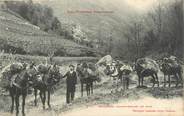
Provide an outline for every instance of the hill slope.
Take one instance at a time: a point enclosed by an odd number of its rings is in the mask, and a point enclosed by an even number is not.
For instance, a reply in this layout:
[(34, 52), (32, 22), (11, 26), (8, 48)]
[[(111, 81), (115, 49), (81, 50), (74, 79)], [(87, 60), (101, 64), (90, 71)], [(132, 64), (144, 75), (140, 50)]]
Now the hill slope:
[[(111, 45), (113, 50), (112, 53), (113, 56), (124, 56), (127, 54), (126, 51), (129, 52), (127, 49), (127, 39), (128, 37), (126, 36), (129, 31), (130, 24), (131, 25), (132, 25), (134, 21), (139, 22), (139, 21), (143, 21), (143, 17), (146, 17), (148, 11), (154, 12), (155, 6), (161, 3), (169, 2), (170, 0), (32, 0), (36, 2), (40, 1), (41, 4), (45, 4), (53, 8), (54, 11), (56, 16), (64, 23), (72, 23), (80, 25), (84, 32), (86, 32), (89, 38), (93, 40), (95, 39), (99, 39), (104, 41), (105, 42), (105, 46), (108, 50), (111, 47), (109, 46), (110, 40), (113, 40)], [(110, 13), (91, 13), (91, 11), (113, 11)], [(72, 13), (68, 11), (73, 11)]]
[[(69, 23), (69, 24), (73, 23), (81, 26), (82, 30), (86, 33), (87, 33), (88, 38), (92, 40), (99, 40), (99, 39), (104, 41), (107, 48), (110, 40), (110, 36), (112, 36), (113, 42), (113, 50), (114, 55), (119, 54), (122, 52), (123, 47), (127, 41), (125, 37), (123, 32), (126, 30), (127, 22), (128, 21), (130, 20), (131, 16), (136, 16), (137, 11), (136, 13), (135, 9), (131, 9), (124, 1), (118, 0), (112, 0), (114, 1), (108, 0), (66, 0), (37, 0), (33, 0), (36, 2), (40, 1), (41, 4), (44, 4), (48, 6), (53, 8), (55, 14), (60, 20), (63, 24)], [(111, 11), (108, 13), (83, 13), (81, 12), (86, 12), (84, 11)], [(69, 13), (69, 11), (73, 11), (74, 12), (78, 10), (80, 12), (74, 13)]]
[(0, 48), (5, 50), (5, 52), (9, 52), (11, 51), (17, 53), (24, 54), (43, 55), (48, 55), (49, 51), (50, 52), (56, 51), (59, 55), (69, 55), (73, 56), (84, 55), (86, 51), (88, 48), (85, 47), (77, 44), (69, 40), (67, 40), (62, 37), (50, 34), (47, 33), (40, 30), (39, 27), (33, 25), (28, 22), (22, 18), (18, 15), (10, 11), (0, 9), (0, 39), (1, 45), (0, 43)]

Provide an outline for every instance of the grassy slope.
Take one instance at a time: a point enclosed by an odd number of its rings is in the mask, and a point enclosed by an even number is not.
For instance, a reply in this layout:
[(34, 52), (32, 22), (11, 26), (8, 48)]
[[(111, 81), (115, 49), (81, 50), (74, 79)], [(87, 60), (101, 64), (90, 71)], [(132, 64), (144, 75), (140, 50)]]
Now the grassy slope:
[(71, 41), (67, 40), (62, 37), (60, 37), (46, 33), (42, 31), (37, 27), (33, 25), (21, 18), (12, 13), (8, 12), (9, 11), (0, 10), (0, 41), (6, 42), (8, 44), (15, 47), (19, 47), (23, 49), (27, 52), (31, 54), (37, 51), (39, 51), (43, 53), (48, 53), (50, 49), (51, 50), (60, 48), (64, 48), (63, 47), (67, 50), (68, 54), (80, 54), (81, 50), (84, 49), (88, 49)]

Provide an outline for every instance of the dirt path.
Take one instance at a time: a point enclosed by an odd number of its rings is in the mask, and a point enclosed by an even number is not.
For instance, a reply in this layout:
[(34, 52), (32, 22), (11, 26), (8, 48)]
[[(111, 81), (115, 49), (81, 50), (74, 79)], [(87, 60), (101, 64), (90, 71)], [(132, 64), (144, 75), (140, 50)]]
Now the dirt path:
[[(98, 86), (94, 91), (94, 95), (93, 95), (89, 97), (86, 96), (86, 91), (84, 91), (84, 97), (81, 98), (80, 88), (80, 84), (77, 85), (77, 89), (75, 97), (75, 101), (76, 102), (71, 105), (66, 105), (65, 98), (66, 87), (61, 88), (54, 93), (51, 97), (51, 103), (52, 109), (48, 109), (46, 104), (46, 110), (44, 110), (43, 111), (41, 102), (39, 96), (38, 97), (38, 105), (39, 106), (35, 107), (33, 102), (34, 98), (33, 95), (29, 95), (26, 101), (26, 116), (84, 116), (82, 115), (89, 116), (95, 116), (99, 115), (112, 116), (121, 116), (127, 113), (131, 116), (148, 116), (146, 115), (153, 116), (183, 116), (182, 111), (184, 104), (181, 95), (180, 95), (176, 97), (176, 93), (172, 93), (179, 90), (176, 88), (167, 88), (166, 91), (167, 95), (169, 93), (175, 95), (168, 99), (166, 98), (155, 98), (154, 94), (160, 92), (165, 91), (161, 87), (158, 92), (156, 88), (150, 89), (152, 88), (143, 89), (139, 89), (135, 87), (137, 85), (131, 85), (130, 89), (125, 92), (119, 92), (115, 94), (110, 94), (110, 90), (112, 87), (111, 83), (107, 83), (107, 85)], [(0, 116), (11, 116), (15, 116), (15, 112), (13, 115), (7, 112), (0, 112)], [(178, 93), (182, 93), (182, 88), (180, 88)], [(138, 98), (136, 99), (130, 99), (134, 96)], [(107, 103), (110, 105), (103, 105)], [(144, 109), (144, 112), (140, 111)], [(138, 107), (133, 107), (133, 106), (137, 106)], [(151, 93), (148, 92), (150, 91)]]
[[(119, 97), (117, 102), (111, 102), (107, 105), (103, 104), (103, 100), (107, 101), (108, 96), (110, 101), (112, 96), (112, 95), (108, 93), (111, 92), (107, 89), (105, 89), (100, 87), (95, 89), (95, 94), (90, 97), (86, 97), (86, 92), (84, 92), (84, 97), (82, 98), (79, 90), (80, 86), (77, 86), (78, 90), (76, 93), (76, 102), (71, 105), (66, 105), (65, 102), (65, 93), (64, 88), (59, 89), (59, 90), (52, 95), (51, 100), (52, 109), (48, 109), (44, 110), (43, 111), (41, 102), (39, 100), (39, 104), (37, 107), (33, 106), (32, 97), (28, 96), (32, 99), (27, 100), (26, 107), (26, 116), (84, 116), (82, 115), (89, 116), (97, 116), (101, 115), (110, 116), (121, 116), (126, 114), (127, 113), (131, 116), (148, 116), (146, 115), (153, 116), (184, 116), (183, 112), (181, 112), (184, 107), (183, 106), (183, 102), (182, 97), (175, 97), (167, 99), (159, 98), (155, 98), (146, 92), (151, 89), (138, 89), (134, 88), (127, 91), (130, 95), (123, 98)], [(84, 101), (92, 99), (95, 103), (94, 96), (100, 95), (104, 95), (104, 100), (102, 96), (100, 100), (99, 98), (98, 101), (102, 101), (101, 104), (91, 105), (87, 102)], [(15, 116), (15, 114), (11, 115), (10, 113), (0, 113), (0, 116)], [(138, 95), (140, 99), (131, 99), (130, 97), (135, 96), (133, 95)], [(80, 100), (84, 103), (79, 103), (80, 105), (77, 103), (81, 101)], [(65, 111), (62, 110), (65, 109), (69, 109)]]
[[(65, 87), (63, 88), (58, 89), (60, 90), (55, 91), (55, 93), (51, 95), (51, 103), (52, 109), (49, 109), (46, 103), (46, 108), (47, 109), (43, 110), (41, 101), (40, 100), (39, 95), (37, 96), (38, 98), (38, 106), (35, 107), (34, 104), (34, 95), (29, 95), (26, 100), (26, 109), (25, 107), (26, 116), (57, 116), (61, 114), (59, 112), (59, 114), (55, 111), (59, 108), (65, 107), (66, 105), (66, 100), (65, 96), (66, 97), (65, 93), (66, 91)], [(77, 85), (77, 90), (75, 94), (75, 99), (77, 99), (81, 98), (80, 85)], [(0, 112), (0, 116), (15, 116), (15, 113), (13, 114), (8, 113), (10, 112)], [(96, 93), (101, 93), (105, 94), (110, 92), (108, 91), (101, 91), (101, 88), (97, 88), (93, 91)], [(82, 98), (87, 99), (88, 99), (86, 95), (86, 91), (84, 91), (84, 97)], [(20, 106), (20, 116), (21, 116), (21, 104)], [(9, 97), (8, 95), (7, 97)]]
[[(120, 101), (119, 103), (107, 105), (97, 105), (88, 107), (76, 108), (68, 112), (65, 112), (57, 113), (53, 110), (42, 110), (42, 108), (41, 106), (35, 107), (33, 107), (25, 112), (27, 112), (27, 115), (25, 116), (85, 116), (97, 116), (101, 115), (108, 116), (121, 116), (127, 114), (128, 114), (128, 116), (153, 116), (182, 116), (184, 115), (182, 111), (183, 109), (183, 102), (182, 98), (166, 99), (158, 99), (150, 97), (144, 97), (144, 98), (137, 100), (131, 100), (125, 99)], [(57, 101), (59, 102), (53, 102), (54, 105), (62, 105), (62, 100)], [(15, 115), (10, 115), (9, 113), (0, 114), (3, 116), (13, 116)], [(59, 98), (55, 98), (53, 99), (57, 99)], [(144, 109), (144, 113), (143, 111)]]

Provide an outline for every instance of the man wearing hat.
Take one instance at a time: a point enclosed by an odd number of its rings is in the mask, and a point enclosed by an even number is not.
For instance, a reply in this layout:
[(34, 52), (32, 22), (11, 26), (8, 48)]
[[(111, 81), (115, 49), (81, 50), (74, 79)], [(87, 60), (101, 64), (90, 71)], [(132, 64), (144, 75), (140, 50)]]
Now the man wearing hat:
[(71, 101), (75, 100), (74, 99), (76, 86), (75, 88), (75, 86), (77, 83), (77, 75), (75, 71), (74, 70), (74, 66), (73, 65), (69, 65), (69, 70), (63, 77), (63, 78), (67, 77), (66, 80), (66, 85), (67, 89), (66, 94), (66, 101), (68, 105)]

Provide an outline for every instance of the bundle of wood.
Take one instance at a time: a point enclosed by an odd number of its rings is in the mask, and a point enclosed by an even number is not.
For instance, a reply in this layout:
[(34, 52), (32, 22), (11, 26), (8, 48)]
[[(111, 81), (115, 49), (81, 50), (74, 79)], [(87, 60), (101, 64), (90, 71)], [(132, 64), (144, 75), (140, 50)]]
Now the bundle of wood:
[(2, 69), (2, 71), (0, 73), (0, 86), (4, 88), (5, 88), (9, 87), (12, 81), (16, 78), (17, 74), (18, 74), (23, 70), (23, 66), (22, 63), (15, 63), (8, 65)]
[(151, 69), (156, 71), (157, 73), (159, 70), (159, 66), (155, 60), (148, 58), (140, 58), (142, 59), (138, 59), (136, 63), (137, 64), (141, 66), (142, 68), (147, 69)]
[(36, 67), (34, 67), (32, 68), (27, 70), (27, 73), (29, 76), (34, 78), (38, 73), (38, 69), (37, 71)]
[(170, 66), (173, 67), (178, 67), (180, 64), (175, 56), (171, 56), (168, 58), (164, 58), (164, 63), (166, 63)]
[(13, 73), (18, 73), (24, 69), (22, 68), (24, 68), (22, 63), (14, 63), (10, 65), (10, 71)]
[(45, 74), (48, 73), (48, 72), (50, 68), (50, 66), (43, 64), (39, 64), (37, 68), (37, 70), (41, 73)]
[(126, 70), (133, 71), (132, 67), (131, 66), (127, 64), (123, 64), (120, 68), (121, 71)]
[(50, 73), (54, 75), (56, 75), (60, 73), (60, 67), (58, 66), (52, 66), (50, 69)]

